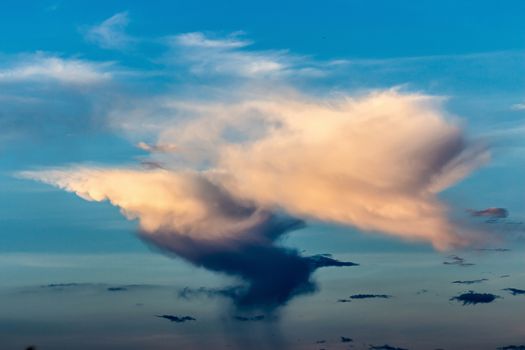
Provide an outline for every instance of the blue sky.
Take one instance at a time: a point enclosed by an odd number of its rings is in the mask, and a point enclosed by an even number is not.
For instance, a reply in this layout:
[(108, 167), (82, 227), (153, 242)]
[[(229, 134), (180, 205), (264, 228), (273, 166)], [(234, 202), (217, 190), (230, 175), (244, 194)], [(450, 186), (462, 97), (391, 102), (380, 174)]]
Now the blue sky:
[[(4, 1), (0, 6), (0, 269), (5, 282), (1, 288), (0, 346), (10, 348), (66, 349), (73, 343), (84, 349), (207, 348), (213, 343), (222, 348), (348, 349), (379, 349), (385, 344), (402, 349), (491, 349), (524, 342), (522, 294), (513, 295), (507, 288), (525, 289), (523, 262), (525, 91), (525, 4), (521, 1), (375, 1), (289, 2), (133, 1)], [(492, 302), (464, 306), (454, 298), (469, 291), (497, 296)], [(191, 316), (197, 320), (175, 323), (158, 315)], [(356, 294), (387, 295), (391, 298), (351, 299)], [(342, 261), (356, 262), (359, 266), (337, 266)], [(260, 315), (264, 321), (239, 321)], [(278, 284), (294, 280), (294, 289)], [(185, 287), (192, 291), (189, 298), (180, 294)], [(341, 336), (353, 338), (349, 344), (341, 342)], [(328, 256), (324, 269), (319, 260)]]

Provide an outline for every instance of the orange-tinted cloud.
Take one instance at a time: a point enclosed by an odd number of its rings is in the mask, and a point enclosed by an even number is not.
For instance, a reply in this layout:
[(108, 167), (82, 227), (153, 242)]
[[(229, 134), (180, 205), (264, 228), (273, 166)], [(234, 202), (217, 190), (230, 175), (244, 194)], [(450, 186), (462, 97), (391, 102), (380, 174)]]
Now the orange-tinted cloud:
[[(477, 239), (473, 233), (452, 223), (448, 218), (447, 207), (438, 197), (439, 192), (453, 185), (488, 160), (488, 153), (483, 147), (466, 139), (460, 125), (444, 112), (438, 98), (417, 94), (405, 94), (388, 89), (357, 98), (343, 97), (326, 100), (314, 99), (295, 93), (258, 99), (243, 98), (239, 101), (207, 104), (171, 102), (172, 107), (191, 114), (191, 118), (181, 118), (180, 110), (173, 119), (165, 118), (158, 131), (159, 144), (177, 145), (184, 157), (192, 157), (192, 148), (197, 149), (197, 158), (207, 158), (208, 169), (182, 171), (78, 168), (24, 173), (29, 177), (53, 184), (91, 200), (107, 200), (119, 207), (128, 218), (139, 218), (143, 231), (154, 232), (165, 227), (192, 236), (215, 238), (247, 235), (248, 230), (262, 219), (260, 214), (282, 209), (295, 217), (308, 218), (354, 226), (364, 231), (380, 232), (409, 240), (429, 242), (439, 249), (469, 244)], [(186, 169), (194, 166), (190, 159), (186, 163)]]

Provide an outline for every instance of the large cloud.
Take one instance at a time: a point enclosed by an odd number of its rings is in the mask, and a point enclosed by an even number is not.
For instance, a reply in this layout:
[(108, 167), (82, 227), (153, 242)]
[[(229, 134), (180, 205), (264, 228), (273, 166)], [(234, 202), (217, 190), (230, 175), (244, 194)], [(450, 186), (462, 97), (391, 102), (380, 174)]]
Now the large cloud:
[(109, 200), (112, 204), (121, 208), (123, 214), (130, 219), (139, 218), (141, 238), (168, 253), (175, 254), (196, 265), (211, 270), (239, 277), (245, 283), (230, 295), (237, 307), (272, 309), (284, 304), (294, 296), (315, 291), (317, 287), (310, 277), (317, 268), (331, 266), (352, 266), (356, 264), (337, 261), (333, 258), (317, 256), (303, 257), (295, 250), (278, 246), (273, 243), (284, 233), (303, 227), (303, 221), (282, 214), (271, 212), (234, 198), (218, 184), (212, 182), (207, 173), (189, 172), (174, 172), (161, 169), (150, 170), (75, 168), (69, 169), (22, 173), (26, 177), (38, 179), (75, 193), (84, 199), (98, 201)]
[(280, 207), (295, 215), (352, 225), (366, 231), (379, 231), (409, 239), (429, 241), (438, 248), (462, 245), (473, 239), (447, 220), (447, 208), (437, 199), (437, 193), (457, 182), (487, 159), (487, 155), (482, 148), (469, 144), (458, 125), (448, 120), (433, 98), (419, 95), (404, 95), (391, 90), (374, 94), (358, 99), (344, 98), (339, 100), (314, 103), (305, 101), (273, 101), (253, 106), (279, 126), (272, 127), (264, 137), (253, 142), (227, 145), (219, 156), (219, 167), (228, 173), (227, 187), (238, 196), (251, 199), (263, 205)]
[[(164, 163), (185, 168), (200, 167), (208, 170), (138, 171), (119, 169), (91, 169), (87, 168), (26, 173), (26, 175), (78, 193), (82, 197), (97, 200), (107, 199), (122, 208), (126, 217), (139, 218), (144, 231), (157, 231), (167, 227), (179, 233), (200, 238), (234, 237), (243, 241), (268, 212), (280, 210), (300, 218), (310, 218), (354, 226), (364, 231), (376, 231), (415, 241), (426, 241), (441, 249), (469, 244), (476, 240), (476, 235), (448, 220), (447, 206), (438, 199), (438, 193), (454, 184), (486, 161), (488, 156), (484, 148), (467, 140), (460, 126), (441, 109), (440, 99), (418, 94), (403, 94), (393, 89), (356, 98), (344, 97), (327, 100), (314, 99), (293, 92), (281, 97), (271, 95), (263, 100), (244, 97), (228, 104), (170, 101), (156, 124), (144, 110), (127, 113), (126, 125), (140, 130), (142, 122), (159, 126), (149, 131), (157, 135), (158, 143), (174, 145), (181, 153), (162, 155)], [(193, 159), (204, 159), (203, 163), (194, 164)]]

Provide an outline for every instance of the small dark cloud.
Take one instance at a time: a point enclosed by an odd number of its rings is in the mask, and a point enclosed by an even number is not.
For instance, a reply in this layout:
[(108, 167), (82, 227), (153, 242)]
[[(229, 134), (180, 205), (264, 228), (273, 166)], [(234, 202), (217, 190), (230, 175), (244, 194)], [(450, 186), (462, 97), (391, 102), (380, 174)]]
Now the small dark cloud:
[(506, 289), (502, 289), (509, 292), (513, 295), (520, 295), (525, 294), (525, 290), (513, 288), (504, 288)]
[(371, 345), (369, 346), (369, 350), (409, 350), (405, 348), (396, 347), (386, 344), (385, 345), (377, 346)]
[(209, 298), (220, 297), (224, 297), (234, 299), (243, 293), (245, 288), (238, 286), (230, 286), (223, 288), (205, 288), (207, 287), (194, 288), (186, 287), (178, 292), (178, 297), (184, 299), (189, 300), (193, 299), (197, 297), (204, 296)]
[(338, 299), (337, 302), (342, 303), (348, 303), (352, 301), (353, 300), (347, 299)]
[(357, 263), (341, 261), (331, 258), (331, 255), (327, 254), (320, 254), (318, 255), (310, 256), (309, 258), (315, 269), (323, 267), (341, 267), (356, 266), (360, 266)]
[(348, 337), (341, 336), (340, 339), (342, 343), (354, 342), (353, 341), (353, 339)]
[(184, 316), (166, 315), (156, 315), (156, 317), (163, 318), (168, 320), (172, 322), (178, 323), (182, 323), (190, 321), (196, 321), (196, 319), (194, 317), (190, 316)]
[(525, 350), (525, 345), (508, 345), (506, 346), (496, 348), (499, 350)]
[(480, 248), (482, 249), (475, 249), (478, 251), (497, 252), (510, 252), (511, 250), (512, 249), (504, 248)]
[(501, 275), (500, 278), (507, 278), (511, 276), (508, 274), (503, 274), (505, 275)]
[(89, 290), (96, 291), (119, 292), (128, 291), (137, 289), (150, 288), (163, 288), (164, 286), (153, 285), (145, 284), (133, 284), (116, 286), (114, 285), (103, 283), (50, 283), (52, 284), (43, 285), (39, 286), (39, 289), (44, 289), (56, 291), (78, 291)]
[(166, 169), (166, 168), (163, 163), (157, 161), (149, 160), (141, 160), (140, 163), (140, 165), (146, 169), (150, 170), (155, 169)]
[(53, 284), (42, 285), (41, 288), (59, 288), (57, 289), (63, 288), (85, 286), (90, 284), (71, 283), (51, 283)]
[(489, 280), (485, 278), (481, 278), (483, 279), (469, 280), (458, 280), (451, 282), (454, 284), (468, 284), (466, 285), (481, 283)]
[(427, 289), (422, 289), (417, 292), (415, 293), (418, 295), (424, 294), (429, 292), (428, 291)]
[(475, 264), (471, 263), (467, 263), (465, 260), (465, 259), (455, 255), (452, 255), (447, 257), (448, 260), (443, 262), (443, 264), (448, 265), (468, 266), (471, 266)]
[(265, 317), (264, 315), (246, 316), (240, 316), (238, 315), (233, 317), (235, 320), (243, 322), (258, 321), (262, 321), (266, 318)]
[(478, 217), (486, 217), (494, 219), (500, 218), (504, 218), (508, 217), (508, 210), (504, 208), (500, 208), (492, 207), (487, 209), (479, 210), (468, 210), (471, 216)]
[(469, 292), (458, 295), (460, 296), (453, 297), (448, 300), (452, 301), (456, 301), (460, 302), (464, 305), (474, 305), (482, 303), (491, 303), (496, 299), (501, 297), (499, 296), (488, 293), (476, 293), (470, 290)]
[(392, 296), (384, 294), (356, 294), (349, 297), (352, 299), (363, 299), (376, 298), (380, 298), (387, 299), (392, 297)]

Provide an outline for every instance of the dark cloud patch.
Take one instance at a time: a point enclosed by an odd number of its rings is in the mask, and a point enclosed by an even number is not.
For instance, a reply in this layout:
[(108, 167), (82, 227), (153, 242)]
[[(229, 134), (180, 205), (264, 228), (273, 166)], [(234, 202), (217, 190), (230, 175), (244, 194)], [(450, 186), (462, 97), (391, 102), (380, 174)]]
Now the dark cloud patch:
[(151, 160), (142, 160), (141, 159), (140, 164), (143, 168), (150, 170), (155, 169), (166, 169), (165, 165), (162, 163), (157, 161)]
[(422, 289), (418, 291), (417, 290), (416, 294), (419, 295), (428, 293), (428, 290), (426, 289)]
[(511, 276), (508, 274), (503, 274), (505, 275), (501, 275), (500, 278), (507, 278)]
[(144, 284), (133, 284), (117, 286), (114, 286), (103, 283), (50, 283), (52, 284), (42, 285), (41, 284), (40, 289), (58, 290), (62, 291), (67, 290), (78, 290), (85, 289), (100, 290), (104, 290), (110, 292), (115, 292), (126, 291), (134, 289), (151, 288), (160, 288), (163, 286)]
[(310, 256), (309, 259), (310, 259), (314, 269), (320, 268), (323, 267), (341, 267), (356, 266), (360, 266), (357, 263), (340, 261), (332, 258), (331, 256), (327, 256), (327, 254), (322, 254), (318, 255)]
[(243, 322), (260, 321), (266, 320), (265, 319), (265, 315), (246, 316), (240, 316), (238, 315), (233, 317), (235, 320)]
[(475, 249), (478, 251), (491, 252), (510, 252), (511, 250), (512, 249), (504, 248), (483, 248), (479, 249)]
[(448, 300), (453, 301), (457, 301), (465, 305), (472, 305), (490, 303), (501, 297), (496, 295), (488, 293), (476, 293), (473, 291), (469, 291), (469, 292), (458, 295), (460, 296), (453, 297)]
[(50, 293), (55, 294), (70, 294), (74, 295), (87, 294), (91, 295), (102, 294), (133, 293), (138, 291), (149, 290), (172, 289), (172, 286), (164, 285), (142, 284), (115, 285), (104, 283), (79, 283), (69, 282), (67, 283), (52, 283), (43, 285), (23, 287), (16, 290), (16, 293), (23, 294), (46, 294)]
[(369, 347), (369, 350), (407, 350), (409, 349), (399, 347), (395, 347), (387, 344), (379, 346), (370, 345)]
[(170, 315), (164, 314), (166, 315), (156, 315), (156, 317), (163, 318), (169, 320), (170, 322), (181, 323), (187, 322), (190, 321), (196, 321), (196, 319), (194, 317), (190, 316), (180, 316)]
[(525, 294), (525, 290), (513, 288), (506, 288), (502, 290), (504, 290), (509, 292), (513, 295), (521, 295)]
[(87, 283), (82, 284), (78, 283), (51, 283), (53, 284), (42, 285), (41, 288), (49, 288), (53, 289), (54, 288), (59, 289), (75, 287), (84, 286), (88, 286), (92, 284), (85, 284)]
[(443, 262), (443, 264), (448, 265), (468, 266), (472, 266), (475, 264), (471, 263), (467, 263), (465, 260), (465, 259), (455, 255), (452, 255), (447, 257), (448, 260)]
[(458, 280), (451, 282), (454, 284), (468, 284), (466, 285), (482, 283), (483, 282), (488, 281), (488, 279), (484, 278), (480, 279), (472, 280)]
[(350, 299), (367, 299), (376, 298), (387, 299), (392, 298), (392, 296), (384, 294), (356, 294), (351, 296), (350, 295)]
[(508, 345), (506, 346), (496, 348), (499, 350), (525, 350), (525, 345)]
[(494, 219), (500, 218), (504, 218), (508, 217), (509, 214), (507, 209), (504, 208), (500, 208), (492, 207), (487, 209), (479, 210), (471, 210), (473, 209), (468, 210), (471, 216), (478, 217), (486, 217)]
[(338, 299), (337, 302), (342, 303), (348, 303), (352, 301), (353, 300), (347, 299)]
[[(267, 213), (265, 218), (247, 232), (245, 236), (253, 239), (217, 241), (193, 238), (187, 235), (174, 232), (160, 232), (142, 235), (144, 240), (152, 243), (168, 252), (183, 258), (193, 264), (217, 272), (237, 277), (242, 281), (239, 286), (225, 290), (183, 290), (179, 295), (186, 298), (198, 294), (204, 294), (210, 296), (219, 295), (231, 298), (236, 308), (269, 311), (285, 304), (291, 299), (297, 296), (315, 292), (318, 285), (310, 278), (315, 270), (321, 267), (335, 266), (340, 267), (358, 265), (350, 262), (342, 262), (324, 255), (302, 256), (297, 250), (279, 246), (274, 243), (276, 239), (287, 233), (304, 227), (304, 222), (290, 217)], [(218, 201), (226, 207), (230, 206), (231, 215), (248, 215), (244, 211), (256, 210), (243, 207), (239, 209), (239, 204), (223, 198)]]
[(209, 298), (220, 297), (224, 297), (234, 299), (241, 295), (245, 292), (243, 287), (239, 286), (231, 286), (223, 288), (205, 288), (207, 287), (194, 288), (186, 287), (179, 291), (178, 294), (179, 298), (189, 300), (193, 299), (197, 297), (204, 296)]
[(341, 335), (340, 340), (342, 343), (346, 343), (353, 342), (353, 339), (348, 337), (342, 336)]

